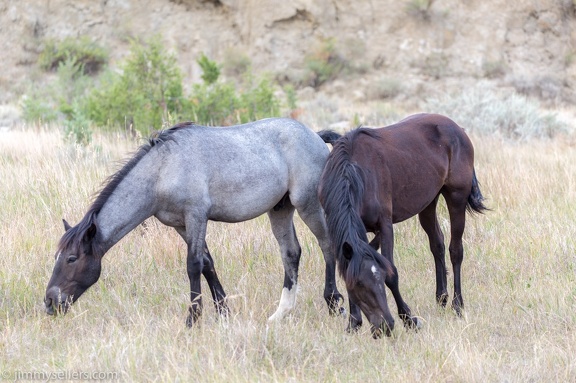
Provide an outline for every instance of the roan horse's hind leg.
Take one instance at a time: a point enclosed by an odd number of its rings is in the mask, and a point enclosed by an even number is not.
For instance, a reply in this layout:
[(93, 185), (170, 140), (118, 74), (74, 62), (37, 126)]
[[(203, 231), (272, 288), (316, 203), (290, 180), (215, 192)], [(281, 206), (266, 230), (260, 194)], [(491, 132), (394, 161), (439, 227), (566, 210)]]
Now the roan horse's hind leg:
[(283, 264), (285, 272), (283, 288), (279, 305), (275, 313), (268, 319), (271, 321), (282, 319), (295, 306), (297, 287), (298, 272), (301, 253), (301, 248), (297, 239), (293, 223), (293, 217), (295, 209), (287, 199), (281, 207), (277, 207), (268, 211), (268, 215), (273, 233), (280, 247)]
[(332, 249), (324, 216), (324, 213), (318, 200), (315, 197), (313, 201), (308, 201), (304, 208), (297, 206), (299, 215), (315, 236), (322, 251), (326, 266), (325, 273), (325, 281), (324, 298), (329, 308), (330, 315), (345, 314), (345, 309), (341, 305), (344, 299), (337, 289), (335, 277), (336, 263), (335, 257)]

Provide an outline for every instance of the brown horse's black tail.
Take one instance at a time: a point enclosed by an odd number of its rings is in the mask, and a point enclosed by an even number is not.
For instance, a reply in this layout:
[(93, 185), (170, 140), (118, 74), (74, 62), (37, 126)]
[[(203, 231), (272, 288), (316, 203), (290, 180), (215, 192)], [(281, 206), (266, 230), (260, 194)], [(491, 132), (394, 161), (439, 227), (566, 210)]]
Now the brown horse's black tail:
[(484, 198), (480, 190), (479, 184), (475, 174), (475, 170), (473, 170), (473, 174), (471, 192), (468, 198), (467, 207), (467, 211), (471, 213), (483, 213), (490, 210), (483, 204)]

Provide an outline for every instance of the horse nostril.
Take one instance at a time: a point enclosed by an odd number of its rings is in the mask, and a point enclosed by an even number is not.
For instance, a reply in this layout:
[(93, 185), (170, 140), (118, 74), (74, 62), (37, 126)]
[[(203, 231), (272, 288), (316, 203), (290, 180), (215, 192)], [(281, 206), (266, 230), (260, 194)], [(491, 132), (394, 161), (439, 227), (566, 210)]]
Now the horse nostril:
[(53, 300), (50, 298), (45, 298), (45, 301), (44, 299), (46, 313), (49, 315), (54, 315), (55, 311), (54, 312)]

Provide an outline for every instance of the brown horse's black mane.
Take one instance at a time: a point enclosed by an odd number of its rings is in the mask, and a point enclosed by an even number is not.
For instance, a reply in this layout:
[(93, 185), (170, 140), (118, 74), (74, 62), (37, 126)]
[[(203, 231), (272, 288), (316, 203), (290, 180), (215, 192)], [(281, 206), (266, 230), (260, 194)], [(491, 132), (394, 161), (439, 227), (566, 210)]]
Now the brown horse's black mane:
[[(360, 216), (360, 205), (365, 191), (364, 174), (363, 170), (352, 161), (352, 155), (354, 142), (360, 134), (365, 134), (371, 137), (375, 137), (373, 130), (360, 127), (351, 131), (336, 141), (332, 142), (333, 148), (325, 167), (320, 183), (321, 185), (320, 197), (324, 204), (324, 209), (326, 213), (327, 223), (338, 263), (339, 272), (348, 285), (353, 285), (357, 282), (363, 257), (370, 257), (385, 269), (389, 270), (391, 265), (384, 257), (369, 246), (365, 227)], [(344, 256), (345, 246), (350, 246), (352, 250), (352, 257)]]
[[(175, 125), (171, 128), (153, 133), (148, 139), (146, 143), (140, 146), (132, 156), (122, 165), (120, 169), (105, 180), (101, 189), (96, 196), (82, 220), (75, 226), (66, 231), (60, 240), (58, 247), (59, 251), (72, 244), (77, 245), (84, 237), (86, 233), (92, 226), (97, 215), (119, 184), (148, 152), (154, 147), (158, 147), (169, 141), (174, 141), (174, 132), (187, 128), (195, 126), (192, 122), (183, 122)], [(97, 254), (97, 249), (93, 249), (93, 254)]]

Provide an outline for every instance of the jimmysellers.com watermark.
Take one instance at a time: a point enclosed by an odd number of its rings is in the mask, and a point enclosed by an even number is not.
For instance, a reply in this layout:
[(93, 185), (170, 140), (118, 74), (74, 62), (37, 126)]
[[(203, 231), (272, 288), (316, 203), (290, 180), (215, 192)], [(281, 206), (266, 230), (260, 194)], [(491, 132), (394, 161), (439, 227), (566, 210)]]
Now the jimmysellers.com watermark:
[(81, 381), (109, 381), (118, 380), (119, 376), (118, 372), (88, 371), (74, 371), (70, 370), (58, 371), (18, 371), (2, 371), (0, 374), (0, 380), (5, 381), (11, 381), (15, 382), (22, 381), (41, 381), (45, 382), (56, 381), (72, 381), (76, 380)]

